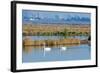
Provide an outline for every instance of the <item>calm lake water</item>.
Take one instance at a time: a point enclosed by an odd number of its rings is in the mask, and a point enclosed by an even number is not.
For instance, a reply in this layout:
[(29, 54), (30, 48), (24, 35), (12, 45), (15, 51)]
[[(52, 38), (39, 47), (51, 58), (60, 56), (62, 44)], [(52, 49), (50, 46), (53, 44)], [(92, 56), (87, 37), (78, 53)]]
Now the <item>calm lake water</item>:
[[(28, 37), (33, 40), (53, 40), (65, 38), (65, 37), (60, 36), (27, 36), (23, 37), (23, 39), (27, 37)], [(77, 38), (82, 40), (87, 39), (88, 39), (88, 36), (80, 36), (82, 37), (78, 36), (69, 36), (71, 37), (66, 37), (67, 38)]]
[[(36, 47), (29, 47), (23, 48), (24, 50), (22, 52), (22, 62), (24, 63), (35, 62), (39, 62), (54, 61), (62, 61), (77, 60), (84, 60), (91, 59), (91, 46), (90, 46), (87, 44), (77, 45), (73, 45), (73, 44), (70, 46), (65, 45), (67, 46), (59, 46), (49, 47), (43, 46), (45, 47), (38, 47), (40, 46)], [(29, 37), (33, 40), (39, 40), (54, 39), (59, 39), (63, 37), (49, 36), (50, 37), (44, 36), (38, 36), (40, 37), (34, 36), (27, 36)], [(73, 38), (78, 38), (84, 40), (82, 39), (86, 39), (89, 37), (83, 36), (81, 37), (77, 36), (75, 37), (70, 37)], [(25, 50), (26, 48), (26, 52)]]

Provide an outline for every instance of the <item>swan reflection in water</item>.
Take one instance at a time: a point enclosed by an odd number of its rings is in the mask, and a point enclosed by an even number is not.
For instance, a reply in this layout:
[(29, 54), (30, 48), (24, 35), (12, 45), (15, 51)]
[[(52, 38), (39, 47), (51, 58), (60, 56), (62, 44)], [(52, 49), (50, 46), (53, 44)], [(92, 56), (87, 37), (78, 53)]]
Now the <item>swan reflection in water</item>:
[[(24, 52), (31, 53), (34, 49), (34, 52), (39, 51), (43, 51), (43, 55), (45, 58), (46, 53), (48, 53), (52, 51), (54, 51), (52, 50), (56, 48), (51, 47), (47, 47), (35, 48), (31, 46), (26, 46), (28, 47), (24, 47)], [(58, 48), (59, 51), (56, 52), (59, 52), (59, 54), (62, 52), (67, 51), (67, 47), (55, 47)], [(39, 46), (38, 45), (38, 47), (39, 47)]]

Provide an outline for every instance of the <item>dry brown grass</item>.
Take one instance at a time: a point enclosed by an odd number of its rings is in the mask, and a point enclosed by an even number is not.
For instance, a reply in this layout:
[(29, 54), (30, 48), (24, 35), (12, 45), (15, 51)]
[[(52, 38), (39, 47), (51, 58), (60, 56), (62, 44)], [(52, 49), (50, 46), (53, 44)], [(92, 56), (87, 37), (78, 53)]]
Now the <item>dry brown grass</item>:
[(51, 40), (32, 40), (28, 38), (27, 38), (23, 40), (23, 45), (26, 46), (51, 46), (58, 45), (71, 44), (80, 44), (80, 40), (79, 39), (71, 38), (65, 39)]
[(27, 34), (31, 33), (29, 34), (35, 34), (39, 32), (42, 33), (50, 32), (48, 33), (57, 32), (61, 32), (65, 30), (66, 28), (67, 32), (80, 32), (84, 33), (85, 32), (90, 33), (91, 30), (90, 25), (56, 25), (58, 24), (50, 25), (30, 25), (27, 24), (23, 25), (23, 26), (22, 30), (23, 28), (23, 33)]

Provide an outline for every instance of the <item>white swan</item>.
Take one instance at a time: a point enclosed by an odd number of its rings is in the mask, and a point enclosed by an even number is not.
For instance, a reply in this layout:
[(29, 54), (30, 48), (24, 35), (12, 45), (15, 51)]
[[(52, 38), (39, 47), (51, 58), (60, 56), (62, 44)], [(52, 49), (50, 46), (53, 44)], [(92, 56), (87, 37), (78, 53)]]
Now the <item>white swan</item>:
[(61, 47), (62, 52), (63, 51), (67, 50), (67, 47)]
[(44, 52), (43, 56), (45, 57), (46, 53), (47, 52), (51, 51), (51, 48), (47, 47), (44, 47)]
[(51, 48), (47, 47), (46, 48), (45, 46), (44, 51), (51, 51)]

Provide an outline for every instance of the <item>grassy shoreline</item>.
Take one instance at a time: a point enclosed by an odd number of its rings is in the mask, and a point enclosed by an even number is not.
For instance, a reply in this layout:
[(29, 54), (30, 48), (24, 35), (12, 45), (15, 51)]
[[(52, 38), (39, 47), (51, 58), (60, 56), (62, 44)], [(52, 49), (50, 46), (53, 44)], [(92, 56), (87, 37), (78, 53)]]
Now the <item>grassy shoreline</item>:
[(24, 24), (22, 30), (24, 31), (22, 32), (24, 36), (28, 36), (26, 35), (31, 36), (75, 36), (75, 35), (79, 36), (86, 35), (90, 35), (90, 29), (91, 31), (90, 26), (91, 25), (56, 25), (58, 24), (50, 25), (34, 25), (30, 24), (30, 25), (25, 24), (25, 26)]
[(71, 38), (66, 39), (52, 40), (32, 40), (28, 38), (27, 38), (23, 40), (23, 45), (26, 46), (45, 46), (43, 45), (47, 46), (60, 45), (61, 45), (64, 44), (62, 45), (67, 44), (80, 44), (80, 40), (79, 39), (75, 39)]

